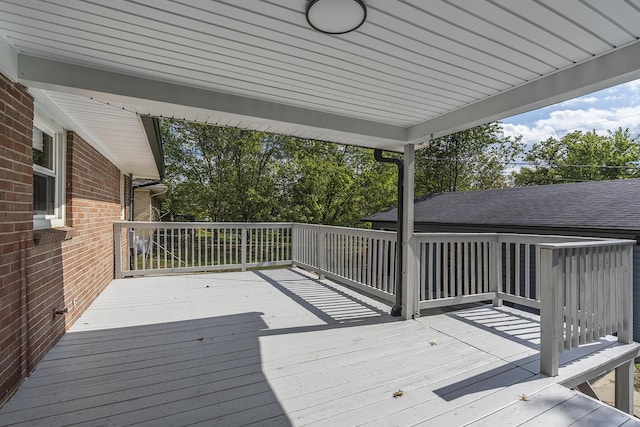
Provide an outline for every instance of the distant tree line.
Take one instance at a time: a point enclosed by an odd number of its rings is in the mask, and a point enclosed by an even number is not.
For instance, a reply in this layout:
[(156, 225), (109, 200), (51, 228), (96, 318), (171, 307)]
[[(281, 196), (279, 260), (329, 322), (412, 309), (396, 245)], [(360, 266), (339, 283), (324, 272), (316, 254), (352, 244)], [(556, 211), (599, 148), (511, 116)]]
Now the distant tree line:
[(533, 145), (524, 157), (525, 166), (512, 175), (516, 186), (553, 184), (571, 182), (611, 180), (640, 177), (640, 142), (638, 136), (632, 137), (628, 131), (620, 128), (614, 131), (608, 131), (606, 135), (600, 135), (593, 131), (587, 132), (577, 131), (569, 133), (559, 139), (550, 138)]
[[(165, 181), (169, 188), (169, 196), (166, 207), (176, 214), (189, 214), (199, 221), (290, 221), (348, 226), (362, 226), (361, 218), (396, 204), (397, 171), (393, 166), (375, 161), (372, 150), (368, 149), (268, 133), (170, 120), (161, 120), (165, 156), (166, 172)], [(640, 146), (639, 139), (620, 129), (602, 136), (592, 132), (573, 132), (560, 139), (550, 138), (526, 150), (520, 138), (504, 137), (501, 122), (494, 122), (432, 140), (427, 146), (416, 151), (415, 195), (432, 193), (509, 187), (515, 185), (534, 185), (576, 181), (639, 177)]]

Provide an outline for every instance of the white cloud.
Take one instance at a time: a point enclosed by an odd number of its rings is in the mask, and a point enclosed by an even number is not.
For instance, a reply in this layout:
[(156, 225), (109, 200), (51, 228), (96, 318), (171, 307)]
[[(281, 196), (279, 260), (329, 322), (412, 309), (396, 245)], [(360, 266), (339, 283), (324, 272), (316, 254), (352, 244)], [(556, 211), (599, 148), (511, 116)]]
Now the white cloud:
[(606, 134), (607, 130), (628, 129), (633, 137), (640, 135), (640, 80), (635, 80), (595, 93), (546, 107), (542, 109), (510, 118), (503, 123), (504, 135), (514, 137), (521, 136), (528, 149), (534, 144), (551, 137), (560, 138), (569, 133), (577, 130), (585, 132), (594, 130), (601, 134)]
[(574, 98), (563, 102), (558, 105), (561, 106), (571, 106), (581, 104), (591, 104), (595, 103), (599, 100), (597, 97), (591, 96), (584, 96), (582, 97)]
[(549, 126), (529, 126), (522, 124), (517, 124), (503, 123), (504, 135), (514, 137), (522, 136), (521, 142), (524, 143), (527, 148), (530, 148), (533, 144), (552, 137), (558, 138), (559, 136), (553, 127)]
[(640, 134), (640, 105), (635, 106), (610, 109), (606, 110), (596, 108), (582, 109), (564, 109), (550, 112), (547, 118), (537, 120), (532, 125), (504, 123), (503, 125), (505, 136), (517, 136), (522, 135), (522, 140), (528, 148), (533, 144), (551, 137), (559, 138), (573, 131), (579, 130), (585, 132), (594, 130), (600, 134), (606, 134), (608, 130), (614, 130), (620, 127), (624, 129), (629, 128), (631, 135), (635, 136)]
[(626, 94), (622, 93), (624, 94), (614, 95), (610, 95), (605, 97), (604, 100), (610, 102), (622, 101), (623, 100), (627, 98)]

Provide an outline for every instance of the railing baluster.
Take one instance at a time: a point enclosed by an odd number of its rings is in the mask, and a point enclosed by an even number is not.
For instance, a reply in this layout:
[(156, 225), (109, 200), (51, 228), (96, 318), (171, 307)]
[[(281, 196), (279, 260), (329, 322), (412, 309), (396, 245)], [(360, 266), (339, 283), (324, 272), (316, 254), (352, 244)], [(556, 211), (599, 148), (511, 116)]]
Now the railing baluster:
[(467, 244), (467, 251), (465, 252), (465, 256), (468, 261), (467, 264), (467, 276), (468, 280), (467, 283), (468, 285), (465, 292), (468, 294), (473, 294), (478, 293), (476, 278), (476, 271), (475, 271), (477, 252), (477, 243), (471, 242)]
[(513, 265), (514, 273), (514, 292), (517, 297), (522, 295), (521, 291), (520, 274), (520, 264), (521, 244), (516, 242), (515, 246), (514, 261)]
[(571, 295), (571, 308), (572, 338), (572, 348), (577, 348), (579, 344), (579, 286), (578, 257), (577, 249), (569, 249), (571, 258), (571, 278), (570, 285), (572, 290)]
[(505, 261), (504, 259), (506, 269), (505, 278), (503, 285), (504, 285), (504, 292), (509, 294), (513, 293), (511, 286), (512, 281), (511, 278), (511, 242), (506, 242), (504, 246), (505, 248), (504, 252), (505, 256), (504, 255)]
[(490, 242), (485, 242), (487, 243), (482, 243), (483, 247), (483, 261), (482, 265), (483, 275), (483, 292), (490, 292), (489, 276), (490, 278), (490, 267), (489, 269), (490, 261), (490, 255), (489, 251), (490, 247)]
[(417, 253), (419, 257), (420, 262), (419, 263), (419, 275), (420, 279), (419, 284), (420, 282), (419, 293), (419, 300), (426, 300), (426, 283), (427, 285), (426, 274), (427, 264), (426, 260), (427, 254), (426, 243), (420, 243)]
[(465, 244), (462, 242), (456, 242), (455, 244), (456, 250), (455, 254), (456, 276), (455, 280), (456, 284), (456, 296), (463, 295), (463, 280), (462, 275), (463, 273), (462, 268), (463, 264), (462, 255), (462, 246)]
[(570, 285), (570, 269), (571, 265), (567, 258), (565, 250), (560, 250), (560, 258), (563, 268), (561, 272), (562, 275), (560, 280), (561, 288), (564, 294), (561, 300), (561, 302), (563, 309), (563, 314), (565, 330), (564, 334), (563, 345), (565, 349), (571, 349), (571, 331), (572, 323), (571, 318), (572, 314), (571, 309), (572, 293), (572, 289)]

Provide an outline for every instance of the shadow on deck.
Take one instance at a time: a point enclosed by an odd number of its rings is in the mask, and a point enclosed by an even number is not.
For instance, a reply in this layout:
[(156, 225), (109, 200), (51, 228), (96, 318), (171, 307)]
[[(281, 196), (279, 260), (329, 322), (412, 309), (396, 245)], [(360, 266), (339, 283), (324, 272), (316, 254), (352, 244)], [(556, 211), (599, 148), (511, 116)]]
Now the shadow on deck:
[[(517, 418), (526, 421), (552, 415), (560, 426), (598, 415), (620, 424), (632, 421), (628, 416), (558, 385), (556, 380), (537, 373), (539, 332), (535, 315), (506, 308), (479, 307), (403, 321), (388, 316), (388, 306), (330, 282), (316, 280), (294, 269), (139, 278), (115, 280), (45, 358), (12, 399), (0, 411), (0, 425), (226, 425), (458, 425), (471, 422), (482, 425), (495, 418), (495, 413), (517, 410)], [(600, 348), (579, 349), (568, 353), (597, 358), (615, 342), (604, 340)], [(563, 370), (574, 362), (568, 355)], [(402, 397), (392, 397), (400, 389)]]

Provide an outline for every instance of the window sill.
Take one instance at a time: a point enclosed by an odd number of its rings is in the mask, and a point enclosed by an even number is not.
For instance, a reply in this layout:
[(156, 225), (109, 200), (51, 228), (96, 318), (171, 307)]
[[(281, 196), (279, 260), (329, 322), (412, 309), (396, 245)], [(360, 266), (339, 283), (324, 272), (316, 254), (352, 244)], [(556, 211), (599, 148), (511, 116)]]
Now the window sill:
[(63, 219), (53, 218), (45, 218), (44, 215), (34, 215), (33, 224), (34, 230), (45, 230), (55, 228), (61, 228), (65, 226)]
[(74, 229), (67, 227), (60, 227), (58, 228), (54, 228), (42, 229), (34, 230), (33, 237), (34, 243), (36, 246), (39, 245), (51, 244), (60, 242), (72, 239), (76, 235), (76, 231)]

